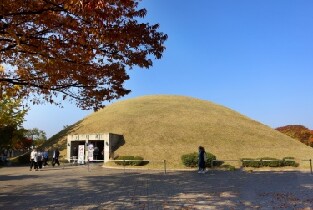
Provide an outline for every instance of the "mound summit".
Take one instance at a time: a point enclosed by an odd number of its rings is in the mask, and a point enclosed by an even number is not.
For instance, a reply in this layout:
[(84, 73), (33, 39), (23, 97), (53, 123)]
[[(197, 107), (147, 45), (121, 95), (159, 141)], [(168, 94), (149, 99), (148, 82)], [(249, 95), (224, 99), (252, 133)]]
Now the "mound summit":
[(301, 160), (312, 158), (313, 149), (269, 127), (247, 117), (235, 111), (208, 101), (183, 96), (165, 95), (152, 95), (119, 101), (91, 114), (75, 124), (69, 129), (63, 130), (49, 140), (60, 145), (66, 144), (66, 135), (71, 134), (104, 133), (108, 132), (124, 135), (125, 144), (115, 151), (115, 155), (138, 155), (143, 157), (148, 160), (167, 160), (170, 167), (177, 168), (183, 167), (180, 159), (181, 155), (197, 151), (197, 147), (201, 145), (205, 147), (207, 151), (217, 156), (218, 160), (238, 160), (242, 158), (258, 158), (265, 157), (282, 158), (287, 156), (295, 157), (297, 161), (301, 164)]

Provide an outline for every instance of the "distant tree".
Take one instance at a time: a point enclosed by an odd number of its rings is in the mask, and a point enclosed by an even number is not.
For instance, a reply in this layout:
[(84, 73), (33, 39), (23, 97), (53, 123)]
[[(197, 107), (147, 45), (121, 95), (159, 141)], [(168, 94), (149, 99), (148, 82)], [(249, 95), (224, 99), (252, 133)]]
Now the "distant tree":
[(313, 146), (313, 130), (311, 130), (311, 136), (309, 140), (309, 144), (312, 148)]
[(68, 99), (75, 102), (77, 106), (83, 109), (98, 109), (103, 107), (104, 102), (122, 97), (131, 91), (124, 88), (124, 81), (130, 79), (126, 71), (136, 66), (147, 69), (153, 65), (152, 58), (160, 59), (165, 49), (164, 43), (168, 35), (158, 31), (159, 25), (139, 22), (147, 13), (146, 9), (139, 9), (138, 5), (141, 0), (16, 0), (0, 0), (0, 62), (9, 66), (4, 73), (0, 75), (0, 82), (4, 88), (16, 85), (20, 88), (17, 94), (26, 98), (31, 96), (30, 101), (35, 104), (42, 103), (46, 101), (55, 104), (61, 104), (62, 100)]
[(43, 130), (39, 130), (38, 128), (34, 128), (26, 131), (26, 137), (27, 135), (28, 139), (32, 139), (34, 147), (35, 146), (39, 146), (43, 144), (47, 139), (46, 134)]
[(65, 125), (64, 124), (63, 129), (66, 129), (70, 127), (70, 125)]
[(309, 129), (302, 125), (285, 125), (287, 126), (282, 126), (275, 129), (291, 137), (292, 138), (296, 139), (303, 143), (307, 145), (309, 145), (310, 138), (312, 138), (312, 133)]
[(24, 128), (18, 128), (14, 126), (8, 126), (0, 128), (0, 147), (3, 147), (15, 149), (25, 149), (30, 147), (31, 145), (32, 147), (32, 139), (26, 137), (26, 133)]

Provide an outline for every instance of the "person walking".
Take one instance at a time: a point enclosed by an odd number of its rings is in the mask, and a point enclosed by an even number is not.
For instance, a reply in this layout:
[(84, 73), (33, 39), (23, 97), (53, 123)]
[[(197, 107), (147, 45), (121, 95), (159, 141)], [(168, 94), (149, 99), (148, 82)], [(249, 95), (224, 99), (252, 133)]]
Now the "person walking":
[(205, 159), (206, 155), (204, 147), (200, 146), (199, 147), (198, 162), (198, 166), (199, 168), (198, 173), (203, 173), (207, 172), (205, 170)]
[(30, 171), (32, 171), (33, 166), (36, 171), (38, 170), (37, 159), (37, 153), (36, 149), (33, 149), (30, 155)]
[(8, 149), (4, 148), (2, 152), (2, 159), (5, 164), (7, 163), (8, 151)]
[(37, 161), (39, 170), (41, 170), (43, 165), (43, 152), (40, 150), (38, 150), (37, 153)]
[(59, 159), (59, 153), (60, 155), (58, 148), (56, 148), (53, 153), (53, 160), (52, 165), (54, 168), (55, 164), (59, 164), (57, 165), (60, 166)]
[(44, 167), (48, 165), (48, 151), (46, 148), (43, 153), (43, 167)]

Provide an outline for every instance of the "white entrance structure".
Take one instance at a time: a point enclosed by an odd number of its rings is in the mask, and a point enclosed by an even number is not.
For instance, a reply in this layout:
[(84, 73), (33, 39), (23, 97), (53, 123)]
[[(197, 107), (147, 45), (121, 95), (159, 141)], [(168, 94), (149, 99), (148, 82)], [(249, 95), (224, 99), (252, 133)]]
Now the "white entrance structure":
[(110, 158), (114, 158), (114, 152), (123, 142), (123, 136), (121, 135), (109, 133), (98, 133), (94, 134), (78, 134), (68, 135), (67, 140), (67, 159), (77, 161), (82, 164), (87, 161), (101, 161), (106, 162), (110, 160)]

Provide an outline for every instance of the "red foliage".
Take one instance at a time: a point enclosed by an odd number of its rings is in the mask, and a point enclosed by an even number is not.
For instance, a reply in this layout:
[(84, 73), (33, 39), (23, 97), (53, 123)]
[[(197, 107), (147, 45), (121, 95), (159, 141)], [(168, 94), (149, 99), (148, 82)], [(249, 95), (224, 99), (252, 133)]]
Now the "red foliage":
[(167, 35), (159, 31), (159, 24), (144, 23), (141, 19), (145, 17), (147, 13), (146, 9), (139, 8), (139, 0), (94, 0), (90, 1), (74, 0), (38, 0), (34, 1), (16, 0), (1, 0), (0, 13), (0, 63), (12, 65), (15, 69), (6, 69), (0, 76), (0, 84), (5, 88), (16, 86), (20, 87), (18, 94), (22, 97), (30, 96), (33, 103), (47, 102), (58, 104), (65, 99), (76, 102), (77, 106), (83, 109), (98, 109), (104, 106), (104, 102), (120, 98), (131, 92), (124, 87), (124, 82), (129, 79), (128, 70), (134, 67), (148, 68), (152, 66), (154, 58), (160, 59), (165, 49), (164, 43), (167, 39)]
[(310, 141), (311, 142), (313, 142), (313, 131), (309, 129), (302, 125), (286, 125), (275, 129), (291, 137), (292, 138), (296, 139), (303, 143), (307, 145), (311, 145)]
[(23, 149), (28, 148), (32, 146), (33, 140), (30, 138), (25, 137), (25, 138), (20, 139), (17, 141), (12, 142), (12, 148), (19, 150), (19, 149)]

